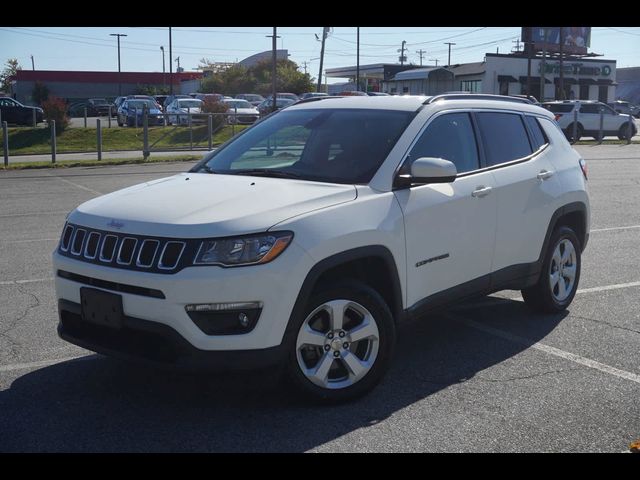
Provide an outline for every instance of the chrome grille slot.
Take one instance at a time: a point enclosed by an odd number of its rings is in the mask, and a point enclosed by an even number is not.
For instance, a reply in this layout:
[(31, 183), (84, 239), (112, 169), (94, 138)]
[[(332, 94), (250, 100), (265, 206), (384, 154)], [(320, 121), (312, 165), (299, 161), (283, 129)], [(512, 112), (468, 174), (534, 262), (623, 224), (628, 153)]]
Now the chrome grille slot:
[(81, 255), (82, 249), (86, 234), (86, 230), (82, 229), (76, 229), (73, 239), (71, 247), (71, 253), (74, 255)]
[(99, 260), (105, 262), (110, 262), (113, 260), (118, 239), (116, 235), (109, 235), (105, 235), (100, 253)]
[(146, 239), (142, 243), (137, 258), (136, 262), (136, 266), (141, 267), (148, 268), (152, 266), (160, 243), (158, 240)]
[(118, 265), (130, 265), (133, 259), (134, 253), (137, 243), (137, 239), (130, 237), (125, 237), (122, 241), (118, 252), (117, 261)]
[(169, 241), (165, 245), (160, 256), (160, 261), (157, 268), (164, 270), (170, 270), (175, 268), (178, 264), (183, 251), (185, 247), (185, 242)]
[(100, 240), (100, 233), (96, 232), (90, 232), (87, 239), (84, 251), (84, 257), (88, 259), (93, 259), (96, 257)]
[(74, 228), (72, 225), (67, 225), (64, 230), (62, 238), (60, 247), (63, 252), (65, 252), (69, 249), (71, 241)]

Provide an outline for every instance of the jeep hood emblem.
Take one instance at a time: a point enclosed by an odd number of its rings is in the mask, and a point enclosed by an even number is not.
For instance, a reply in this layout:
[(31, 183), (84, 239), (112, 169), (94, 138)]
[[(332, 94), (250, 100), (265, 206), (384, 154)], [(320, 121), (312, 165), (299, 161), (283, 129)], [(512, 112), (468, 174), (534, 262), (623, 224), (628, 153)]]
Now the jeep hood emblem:
[(108, 227), (112, 227), (117, 229), (121, 229), (124, 225), (124, 223), (116, 221), (117, 220), (112, 219), (107, 225)]

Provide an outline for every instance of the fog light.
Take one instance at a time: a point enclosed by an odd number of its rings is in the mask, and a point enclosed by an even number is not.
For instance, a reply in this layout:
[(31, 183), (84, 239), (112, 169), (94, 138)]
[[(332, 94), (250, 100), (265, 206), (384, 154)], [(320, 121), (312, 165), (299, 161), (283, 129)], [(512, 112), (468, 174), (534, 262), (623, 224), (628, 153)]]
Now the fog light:
[(248, 316), (244, 313), (240, 313), (238, 317), (241, 326), (246, 328), (249, 324), (249, 320)]
[(228, 303), (190, 304), (185, 306), (186, 313), (199, 329), (208, 335), (232, 335), (245, 334), (251, 332), (255, 327), (260, 316), (262, 308), (262, 302), (230, 302)]

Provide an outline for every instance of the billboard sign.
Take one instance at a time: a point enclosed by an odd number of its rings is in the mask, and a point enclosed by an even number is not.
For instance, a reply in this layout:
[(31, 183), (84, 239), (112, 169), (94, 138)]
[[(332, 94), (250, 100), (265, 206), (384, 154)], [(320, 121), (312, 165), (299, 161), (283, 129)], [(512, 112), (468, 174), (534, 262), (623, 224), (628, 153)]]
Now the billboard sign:
[(590, 43), (591, 27), (523, 27), (522, 32), (522, 40), (525, 42), (532, 42), (536, 51), (545, 49), (550, 52), (560, 52), (561, 33), (564, 40), (563, 51), (568, 54), (586, 54)]

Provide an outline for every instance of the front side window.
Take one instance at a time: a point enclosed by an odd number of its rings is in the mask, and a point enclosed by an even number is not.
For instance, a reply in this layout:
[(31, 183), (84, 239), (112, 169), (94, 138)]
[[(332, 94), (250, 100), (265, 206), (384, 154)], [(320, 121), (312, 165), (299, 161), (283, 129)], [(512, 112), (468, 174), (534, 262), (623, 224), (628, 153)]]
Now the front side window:
[(224, 174), (256, 175), (291, 178), (340, 183), (368, 183), (378, 169), (401, 134), (414, 116), (415, 112), (365, 109), (305, 109), (301, 110), (286, 110), (267, 118), (246, 131), (224, 147), (211, 154), (201, 165), (195, 167), (194, 171)]
[(439, 116), (430, 123), (411, 150), (409, 157), (410, 162), (421, 157), (429, 157), (440, 158), (451, 161), (455, 164), (458, 173), (468, 172), (479, 168), (479, 160), (477, 146), (474, 131), (468, 113), (452, 113)]
[(476, 116), (487, 156), (487, 166), (492, 166), (526, 157), (533, 153), (529, 140), (521, 115), (509, 113), (487, 112), (478, 112)]

